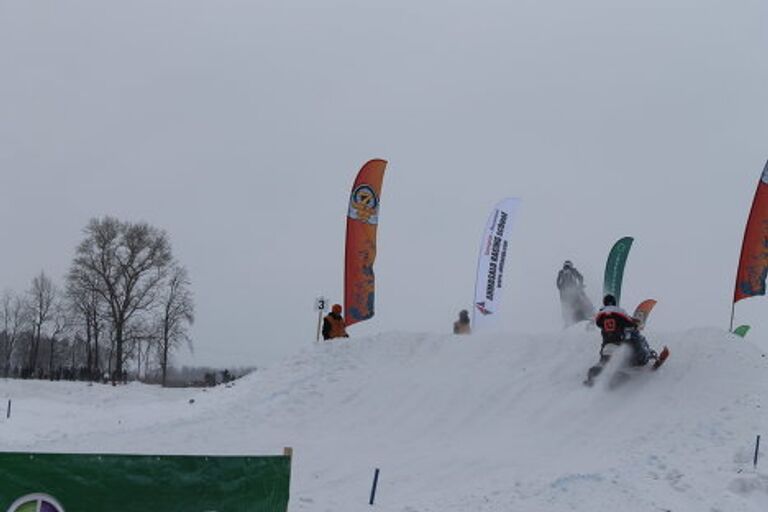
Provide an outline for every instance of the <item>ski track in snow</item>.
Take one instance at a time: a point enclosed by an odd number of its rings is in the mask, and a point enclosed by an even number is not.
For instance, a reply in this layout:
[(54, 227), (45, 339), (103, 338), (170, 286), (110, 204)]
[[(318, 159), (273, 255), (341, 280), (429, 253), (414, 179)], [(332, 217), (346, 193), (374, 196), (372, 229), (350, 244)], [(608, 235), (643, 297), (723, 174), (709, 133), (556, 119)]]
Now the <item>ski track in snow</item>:
[(374, 467), (382, 468), (376, 510), (387, 512), (638, 511), (764, 512), (768, 507), (768, 472), (751, 467), (756, 434), (766, 434), (766, 415), (762, 402), (768, 382), (768, 359), (756, 345), (711, 328), (672, 334), (649, 334), (653, 347), (666, 343), (673, 354), (659, 372), (638, 374), (617, 389), (607, 390), (605, 373), (591, 389), (581, 385), (588, 367), (595, 362), (599, 334), (580, 325), (554, 335), (491, 334), (466, 337), (398, 332), (313, 346), (282, 363), (239, 380), (234, 386), (209, 389), (164, 389), (136, 384), (120, 387), (76, 383), (0, 380), (0, 399), (13, 398), (12, 419), (0, 418), (0, 449), (10, 451), (188, 454), (277, 454), (286, 446), (295, 447), (290, 512), (351, 512), (366, 508)]

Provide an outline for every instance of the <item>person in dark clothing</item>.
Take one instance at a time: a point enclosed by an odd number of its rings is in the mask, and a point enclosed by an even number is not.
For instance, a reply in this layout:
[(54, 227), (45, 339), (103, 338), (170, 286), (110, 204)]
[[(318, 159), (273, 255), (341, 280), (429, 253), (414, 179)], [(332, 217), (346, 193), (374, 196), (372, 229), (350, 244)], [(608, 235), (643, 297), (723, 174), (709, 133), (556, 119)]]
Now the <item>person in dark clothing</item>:
[(470, 320), (467, 310), (462, 310), (459, 314), (459, 318), (453, 325), (453, 333), (459, 335), (464, 335), (471, 334)]
[(559, 271), (557, 279), (557, 287), (561, 294), (561, 295), (569, 290), (583, 288), (583, 275), (578, 271), (570, 260), (566, 260), (564, 263), (563, 268)]
[(346, 338), (349, 337), (346, 331), (346, 325), (342, 313), (342, 306), (336, 303), (332, 308), (331, 312), (324, 318), (322, 332), (324, 341), (342, 337)]
[(559, 271), (556, 284), (559, 291), (562, 310), (563, 323), (566, 328), (578, 322), (591, 319), (594, 314), (594, 307), (584, 291), (585, 286), (582, 274), (578, 271), (569, 259), (564, 262), (563, 268)]
[(617, 305), (615, 297), (609, 294), (604, 297), (603, 306), (596, 316), (595, 323), (601, 329), (602, 343), (600, 350), (600, 358), (599, 363), (589, 369), (586, 384), (590, 385), (595, 377), (600, 374), (602, 370), (609, 360), (615, 348), (628, 341), (634, 351), (630, 362), (630, 366), (644, 366), (652, 359), (656, 359), (657, 355), (649, 346), (647, 340), (638, 330), (639, 321), (631, 316), (623, 309)]

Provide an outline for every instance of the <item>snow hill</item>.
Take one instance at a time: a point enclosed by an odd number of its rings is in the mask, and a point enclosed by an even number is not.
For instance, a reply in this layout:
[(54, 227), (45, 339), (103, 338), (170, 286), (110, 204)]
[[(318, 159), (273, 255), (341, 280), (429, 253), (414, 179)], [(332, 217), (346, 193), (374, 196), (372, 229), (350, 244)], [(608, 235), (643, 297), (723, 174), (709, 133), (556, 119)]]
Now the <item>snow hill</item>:
[(295, 449), (290, 511), (347, 512), (366, 510), (374, 467), (382, 468), (376, 510), (391, 512), (638, 511), (764, 512), (768, 507), (768, 456), (756, 472), (751, 465), (756, 434), (768, 434), (764, 399), (768, 382), (768, 358), (753, 342), (733, 338), (723, 331), (702, 329), (667, 335), (651, 334), (652, 346), (664, 339), (673, 355), (659, 373), (638, 375), (619, 389), (609, 390), (601, 383), (590, 389), (580, 385), (587, 368), (594, 362), (599, 333), (578, 326), (562, 333), (546, 335), (499, 334), (464, 337), (424, 334), (394, 333), (313, 346), (285, 362), (242, 379), (233, 386), (207, 390), (164, 390), (139, 384), (116, 388), (98, 385), (0, 380), (0, 397), (14, 398), (12, 420), (0, 419), (0, 450), (26, 451), (211, 454), (277, 454), (287, 445)]

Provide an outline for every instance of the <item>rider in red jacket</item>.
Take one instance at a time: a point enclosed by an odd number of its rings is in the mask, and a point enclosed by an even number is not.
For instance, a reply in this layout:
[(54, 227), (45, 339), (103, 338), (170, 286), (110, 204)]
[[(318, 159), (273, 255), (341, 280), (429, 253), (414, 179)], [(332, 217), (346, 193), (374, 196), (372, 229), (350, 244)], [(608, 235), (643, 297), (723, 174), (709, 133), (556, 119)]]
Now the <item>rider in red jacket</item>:
[(616, 305), (616, 298), (611, 295), (605, 295), (603, 302), (604, 306), (599, 311), (595, 320), (596, 324), (601, 330), (602, 340), (599, 363), (589, 369), (588, 375), (585, 384), (591, 385), (595, 377), (600, 374), (603, 368), (609, 360), (615, 347), (626, 341), (632, 346), (634, 354), (630, 365), (635, 366), (644, 366), (649, 360), (658, 358), (655, 352), (651, 350), (645, 338), (638, 330), (639, 321), (631, 316), (624, 310)]
[(625, 330), (637, 328), (638, 324), (637, 319), (633, 318), (623, 309), (617, 306), (615, 297), (611, 295), (606, 295), (603, 300), (604, 305), (599, 311), (595, 320), (596, 324), (601, 330), (603, 341), (603, 348), (607, 343), (618, 344), (625, 340)]

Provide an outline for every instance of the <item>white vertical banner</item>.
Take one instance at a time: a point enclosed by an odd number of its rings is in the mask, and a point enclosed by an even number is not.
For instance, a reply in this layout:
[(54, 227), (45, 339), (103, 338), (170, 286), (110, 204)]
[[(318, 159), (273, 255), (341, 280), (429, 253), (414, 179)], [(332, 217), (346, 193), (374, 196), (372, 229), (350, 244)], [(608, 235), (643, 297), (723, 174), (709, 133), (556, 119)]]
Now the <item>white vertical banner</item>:
[(473, 324), (475, 329), (481, 329), (491, 327), (495, 322), (496, 316), (500, 310), (503, 292), (506, 260), (509, 246), (509, 238), (513, 222), (521, 200), (517, 198), (508, 198), (497, 203), (489, 218), (483, 233), (478, 260), (477, 275), (473, 313)]

